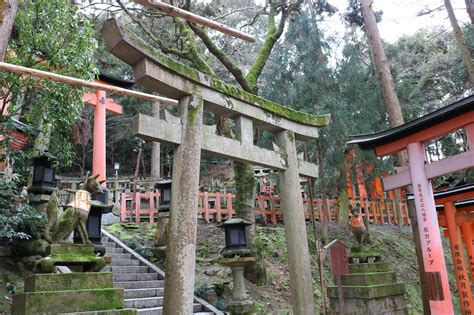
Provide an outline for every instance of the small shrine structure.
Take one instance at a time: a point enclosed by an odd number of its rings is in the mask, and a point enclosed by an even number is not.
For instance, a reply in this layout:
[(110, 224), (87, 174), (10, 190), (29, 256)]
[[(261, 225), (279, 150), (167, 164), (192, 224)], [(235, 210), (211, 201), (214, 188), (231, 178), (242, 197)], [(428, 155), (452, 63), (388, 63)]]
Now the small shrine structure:
[[(354, 136), (347, 144), (357, 144), (363, 150), (374, 150), (377, 156), (391, 155), (406, 149), (408, 154), (409, 165), (398, 169), (397, 174), (384, 177), (383, 182), (385, 191), (412, 185), (416, 210), (416, 216), (418, 223), (418, 233), (423, 261), (420, 267), (425, 283), (423, 287), (425, 295), (429, 301), (429, 307), (432, 314), (453, 314), (453, 309), (441, 239), (439, 223), (431, 183), (432, 178), (474, 167), (474, 96), (470, 96), (405, 124), (390, 129), (372, 134)], [(453, 132), (459, 129), (463, 130), (468, 146), (465, 152), (440, 160), (430, 162), (426, 161), (425, 143)]]
[[(300, 190), (299, 175), (315, 178), (318, 174), (317, 165), (297, 158), (296, 140), (306, 141), (318, 137), (318, 128), (329, 124), (330, 115), (312, 115), (296, 111), (254, 95), (190, 68), (164, 55), (129, 32), (112, 18), (105, 22), (102, 29), (105, 44), (112, 54), (132, 66), (136, 83), (164, 96), (179, 100), (178, 116), (161, 119), (141, 114), (134, 118), (134, 134), (143, 139), (175, 145), (171, 202), (171, 215), (168, 236), (164, 301), (164, 314), (191, 314), (192, 309), (194, 289), (199, 173), (201, 152), (279, 171), (281, 186), (281, 196), (287, 242), (293, 310), (295, 314), (314, 314), (313, 288), (302, 196)], [(235, 139), (217, 135), (214, 129), (203, 124), (203, 111), (234, 119), (235, 125)], [(256, 127), (275, 133), (277, 143), (272, 151), (254, 145), (254, 131)]]

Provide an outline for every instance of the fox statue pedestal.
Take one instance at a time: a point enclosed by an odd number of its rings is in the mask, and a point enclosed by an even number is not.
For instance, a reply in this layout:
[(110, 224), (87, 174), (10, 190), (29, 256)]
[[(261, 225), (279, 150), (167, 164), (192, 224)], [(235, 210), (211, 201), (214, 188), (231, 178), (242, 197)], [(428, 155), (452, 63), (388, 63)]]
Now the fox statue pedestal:
[[(407, 305), (405, 295), (405, 284), (397, 281), (396, 273), (389, 271), (389, 265), (385, 262), (376, 262), (372, 263), (349, 264), (349, 274), (341, 276), (343, 297), (345, 308), (345, 315), (351, 315), (362, 314), (367, 315), (390, 314), (408, 314)], [(330, 302), (330, 314), (339, 314), (338, 307), (338, 290), (337, 286), (328, 286), (327, 291)]]

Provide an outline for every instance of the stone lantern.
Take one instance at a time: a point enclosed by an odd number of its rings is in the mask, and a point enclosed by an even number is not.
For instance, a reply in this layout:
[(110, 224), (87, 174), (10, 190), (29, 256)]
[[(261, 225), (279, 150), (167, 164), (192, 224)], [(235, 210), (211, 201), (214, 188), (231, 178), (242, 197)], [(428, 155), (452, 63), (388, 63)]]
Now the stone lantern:
[(162, 212), (166, 212), (170, 210), (171, 194), (172, 179), (165, 179), (158, 181), (155, 185), (155, 189), (159, 189), (160, 191), (160, 202), (159, 211)]
[(28, 191), (35, 193), (43, 193), (50, 194), (56, 190), (55, 172), (52, 166), (50, 159), (46, 156), (35, 157), (32, 161), (33, 165), (33, 173), (32, 184)]
[(226, 247), (222, 254), (223, 258), (221, 258), (220, 263), (231, 268), (233, 279), (233, 286), (232, 301), (229, 302), (228, 307), (231, 314), (253, 314), (254, 310), (254, 303), (247, 297), (245, 285), (244, 270), (245, 267), (255, 263), (255, 257), (252, 257), (252, 251), (246, 247), (245, 227), (252, 224), (251, 223), (239, 218), (229, 219), (218, 226), (225, 229)]

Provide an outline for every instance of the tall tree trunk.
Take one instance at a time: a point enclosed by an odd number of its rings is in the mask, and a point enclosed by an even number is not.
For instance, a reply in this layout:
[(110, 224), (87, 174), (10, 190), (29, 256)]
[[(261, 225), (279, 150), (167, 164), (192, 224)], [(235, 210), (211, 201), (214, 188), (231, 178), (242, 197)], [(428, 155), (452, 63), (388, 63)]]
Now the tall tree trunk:
[[(151, 154), (151, 166), (150, 177), (153, 179), (159, 179), (161, 174), (160, 173), (161, 168), (160, 157), (160, 143), (158, 142), (154, 142), (152, 143)], [(159, 118), (160, 110), (160, 103), (158, 102), (154, 102), (152, 106), (152, 116), (156, 118)]]
[(474, 26), (474, 0), (465, 0), (466, 5), (466, 9), (471, 21), (471, 25), (472, 23)]
[[(395, 127), (403, 124), (404, 120), (399, 100), (395, 88), (389, 65), (380, 36), (376, 22), (375, 16), (372, 9), (372, 0), (359, 0), (364, 18), (366, 32), (371, 48), (375, 66), (381, 85), (390, 124), (391, 127)], [(402, 151), (397, 154), (398, 160), (398, 165), (407, 165), (408, 163), (406, 152)]]
[(3, 62), (5, 58), (6, 52), (11, 34), (16, 14), (18, 10), (19, 2), (18, 0), (6, 0), (2, 5), (0, 4), (0, 48), (0, 61)]
[(324, 161), (324, 153), (322, 139), (323, 136), (321, 131), (319, 138), (316, 141), (317, 155), (319, 174), (319, 180), (321, 193), (322, 203), (322, 209), (323, 213), (322, 220), (322, 235), (321, 240), (323, 244), (327, 243), (329, 236), (329, 210), (327, 204), (327, 199), (326, 195), (327, 193), (327, 189), (324, 178), (325, 174)]
[[(465, 66), (468, 73), (469, 79), (471, 86), (474, 86), (474, 68), (472, 64), (470, 52), (467, 46), (465, 41), (458, 23), (455, 16), (450, 0), (444, 0), (446, 11), (447, 9), (449, 19), (451, 23), (455, 37), (457, 45), (462, 57)], [(471, 18), (472, 20), (472, 15)]]

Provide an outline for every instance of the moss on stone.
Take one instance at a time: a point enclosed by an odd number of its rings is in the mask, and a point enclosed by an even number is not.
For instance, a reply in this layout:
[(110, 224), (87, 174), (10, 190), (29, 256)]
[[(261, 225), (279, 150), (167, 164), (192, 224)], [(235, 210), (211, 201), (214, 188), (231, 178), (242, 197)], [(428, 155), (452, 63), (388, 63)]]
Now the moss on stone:
[(302, 124), (319, 127), (328, 125), (330, 121), (330, 115), (315, 115), (302, 112), (292, 109), (250, 93), (234, 85), (226, 83), (215, 76), (206, 75), (175, 60), (162, 53), (157, 49), (146, 43), (130, 31), (119, 25), (125, 40), (138, 49), (147, 56), (159, 64), (186, 78), (201, 84), (208, 86), (213, 89), (226, 95), (234, 97), (243, 101), (260, 107), (274, 114)]

